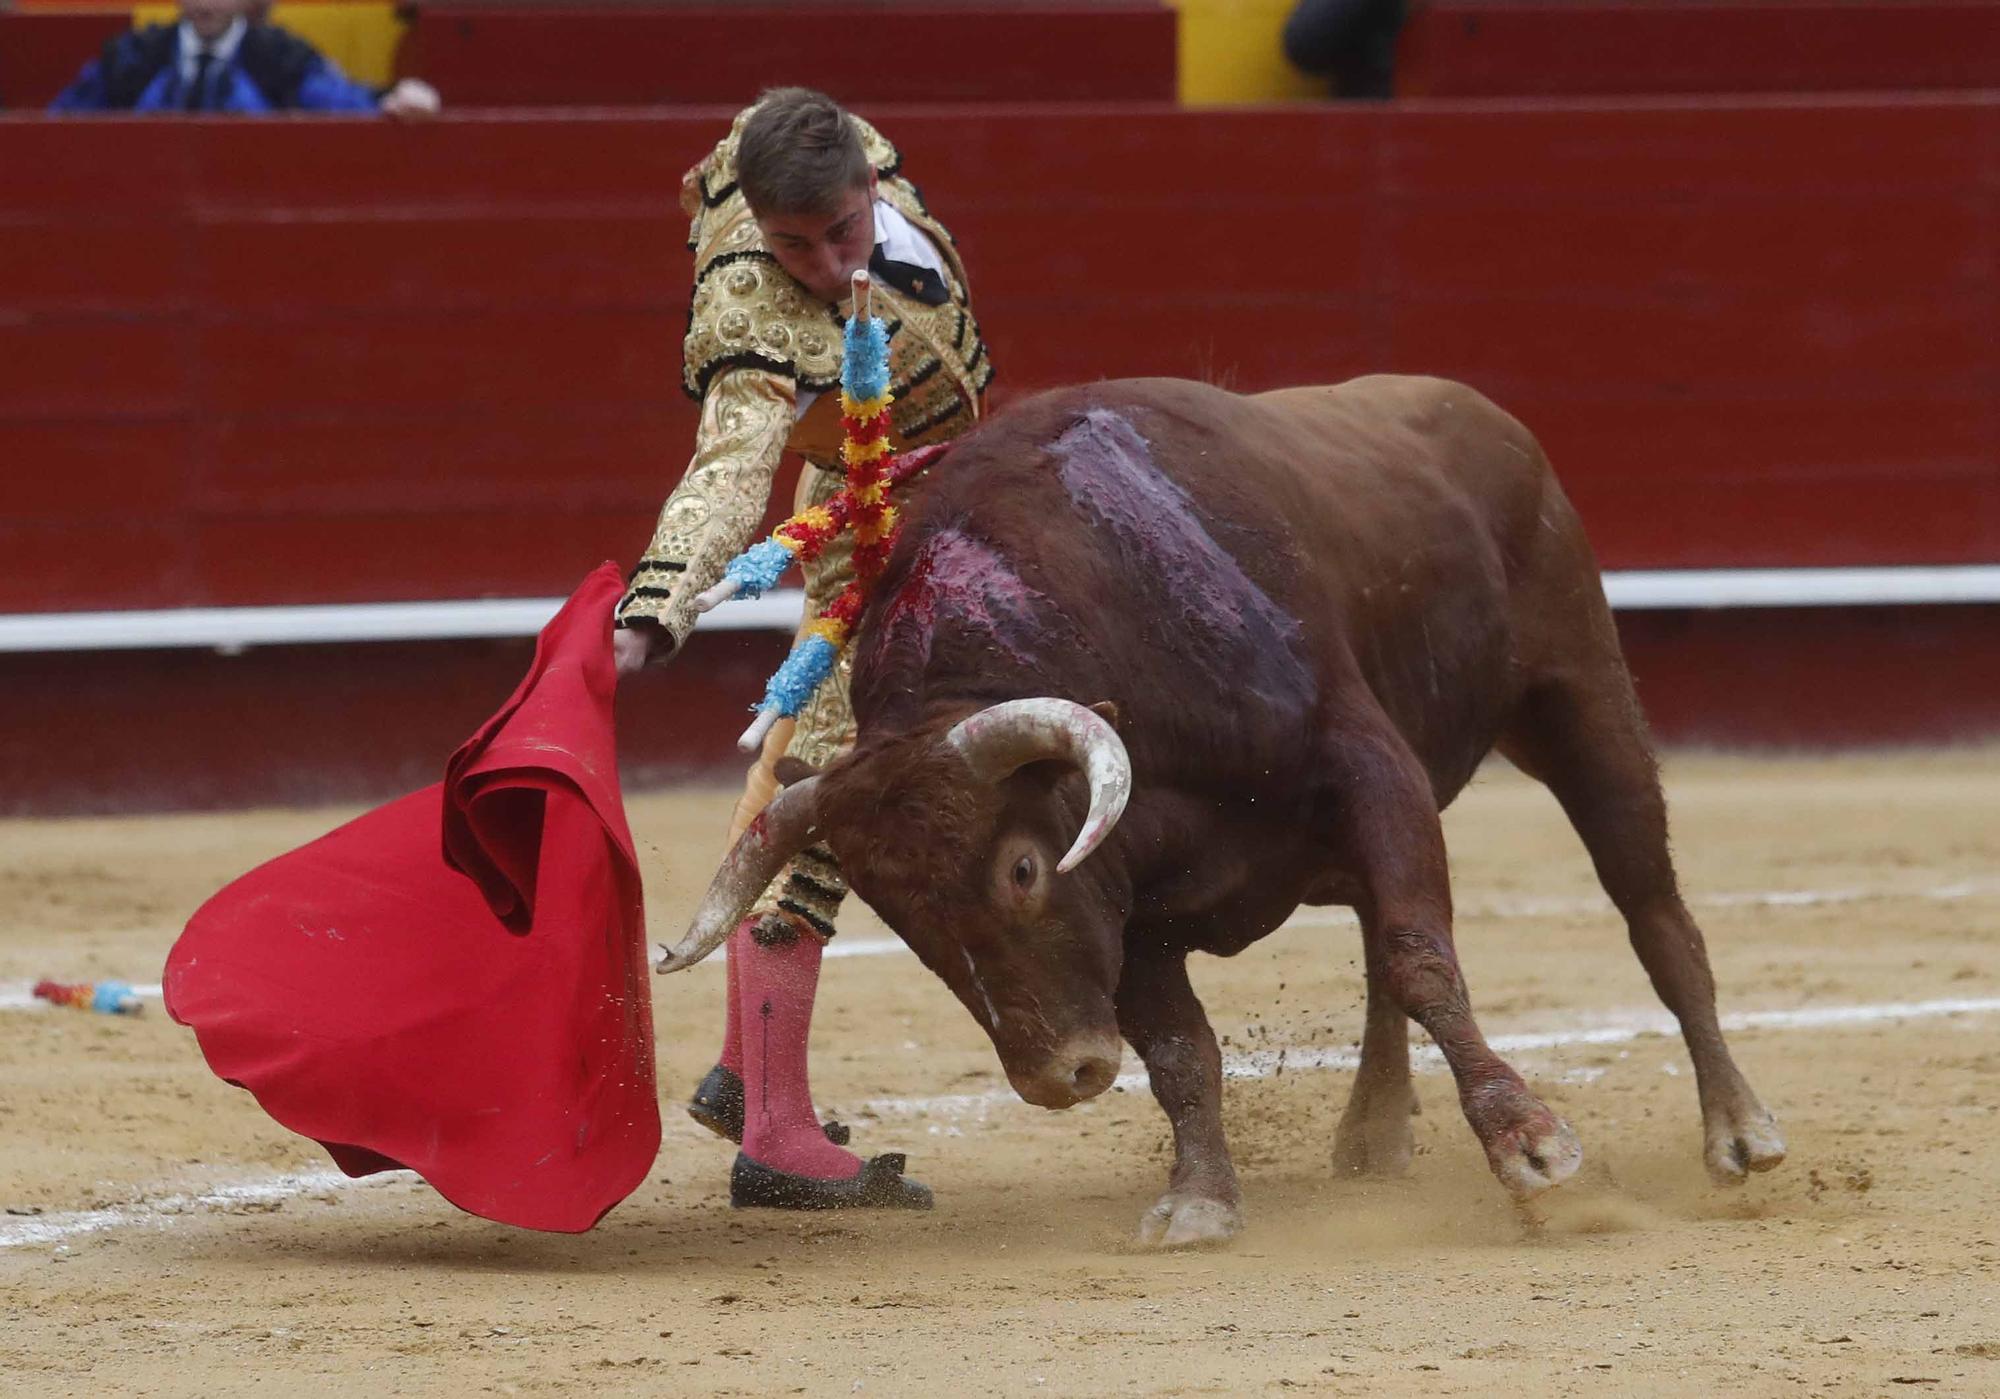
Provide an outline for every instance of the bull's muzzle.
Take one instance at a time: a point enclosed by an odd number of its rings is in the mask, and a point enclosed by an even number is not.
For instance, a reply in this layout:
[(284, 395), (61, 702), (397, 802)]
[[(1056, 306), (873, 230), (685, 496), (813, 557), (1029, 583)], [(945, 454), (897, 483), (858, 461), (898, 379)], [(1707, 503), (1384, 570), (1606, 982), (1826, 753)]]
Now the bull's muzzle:
[(1031, 1069), (1008, 1068), (1009, 1081), (1019, 1096), (1028, 1103), (1050, 1109), (1067, 1108), (1105, 1092), (1117, 1078), (1123, 1047), (1117, 1038), (1092, 1036), (1070, 1040)]

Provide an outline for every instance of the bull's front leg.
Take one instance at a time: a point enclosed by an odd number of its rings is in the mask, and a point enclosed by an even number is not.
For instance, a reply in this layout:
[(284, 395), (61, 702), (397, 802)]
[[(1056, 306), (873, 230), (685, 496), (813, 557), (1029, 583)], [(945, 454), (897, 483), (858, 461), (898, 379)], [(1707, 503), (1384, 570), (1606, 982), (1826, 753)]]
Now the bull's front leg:
[(1143, 1244), (1170, 1247), (1218, 1242), (1234, 1236), (1242, 1227), (1241, 1196), (1221, 1121), (1221, 1057), (1215, 1037), (1187, 976), (1186, 953), (1128, 954), (1115, 998), (1119, 1029), (1147, 1066), (1152, 1091), (1172, 1126), (1175, 1154), (1168, 1190), (1142, 1218), (1138, 1237)]
[(1453, 1073), (1464, 1114), (1480, 1140), (1496, 1178), (1519, 1199), (1529, 1198), (1567, 1180), (1582, 1163), (1582, 1148), (1573, 1130), (1530, 1091), (1521, 1076), (1492, 1050), (1475, 1022), (1454, 946), (1448, 869), (1440, 821), (1427, 774), (1399, 738), (1384, 736), (1351, 742), (1340, 754), (1337, 834), (1345, 858), (1361, 879), (1364, 895), (1358, 907), (1371, 970), (1377, 967), (1391, 997), (1438, 1045)]

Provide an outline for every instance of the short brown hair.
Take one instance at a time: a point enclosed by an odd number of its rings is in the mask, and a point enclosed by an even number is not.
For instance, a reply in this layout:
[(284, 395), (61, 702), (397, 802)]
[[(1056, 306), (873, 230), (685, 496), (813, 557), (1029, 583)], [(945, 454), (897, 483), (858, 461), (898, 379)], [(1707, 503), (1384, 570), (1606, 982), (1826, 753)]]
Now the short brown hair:
[(766, 90), (744, 126), (737, 154), (739, 187), (754, 214), (763, 215), (816, 214), (830, 210), (847, 190), (866, 186), (872, 171), (853, 120), (831, 97), (801, 86)]

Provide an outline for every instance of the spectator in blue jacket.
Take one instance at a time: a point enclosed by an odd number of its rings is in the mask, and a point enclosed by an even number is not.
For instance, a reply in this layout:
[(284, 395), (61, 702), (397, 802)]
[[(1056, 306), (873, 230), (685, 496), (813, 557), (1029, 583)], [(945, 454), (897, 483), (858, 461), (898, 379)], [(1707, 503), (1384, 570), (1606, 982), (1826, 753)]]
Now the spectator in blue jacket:
[(181, 0), (179, 22), (132, 30), (113, 38), (51, 105), (50, 111), (218, 112), (256, 114), (282, 110), (383, 113), (394, 116), (425, 116), (438, 110), (438, 95), (426, 83), (405, 79), (383, 93), (347, 77), (304, 39), (250, 16), (254, 0)]

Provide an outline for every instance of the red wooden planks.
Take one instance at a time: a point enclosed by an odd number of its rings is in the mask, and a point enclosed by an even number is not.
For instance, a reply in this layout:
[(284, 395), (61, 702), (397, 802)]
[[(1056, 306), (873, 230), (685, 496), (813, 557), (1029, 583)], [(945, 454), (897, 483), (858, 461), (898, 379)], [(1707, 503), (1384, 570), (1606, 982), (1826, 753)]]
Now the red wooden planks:
[(44, 12), (0, 13), (0, 107), (34, 109), (44, 107), (74, 80), (87, 62), (97, 57), (106, 41), (131, 27), (130, 15), (107, 8), (101, 12), (56, 13)]
[(391, 602), (438, 595), (444, 578), (460, 580), (455, 595), (566, 595), (583, 574), (609, 556), (636, 558), (648, 535), (644, 522), (630, 511), (581, 508), (493, 509), (474, 497), (449, 510), (348, 511), (332, 514), (206, 512), (194, 525), (193, 549), (200, 563), (193, 585), (204, 603), (226, 605), (250, 602)]
[(2000, 724), (2000, 607), (1969, 605), (1926, 609), (1893, 607), (1627, 614), (1619, 619), (1620, 637), (1652, 730), (1666, 743), (1801, 750), (1991, 740)]
[(106, 115), (45, 120), (36, 115), (0, 116), (0, 168), (7, 176), (0, 184), (0, 213), (15, 217), (53, 218), (78, 210), (97, 220), (116, 213), (132, 218), (165, 218), (184, 204), (188, 196), (191, 155), (201, 123)]
[(96, 610), (126, 611), (180, 606), (201, 600), (190, 571), (190, 541), (185, 534), (182, 512), (124, 511), (112, 495), (90, 513), (21, 522), (0, 517), (0, 554), (8, 563), (0, 572), (0, 612), (27, 613)]
[(486, 507), (531, 511), (587, 508), (630, 510), (633, 501), (664, 493), (686, 466), (696, 417), (694, 404), (663, 392), (654, 405), (593, 411), (571, 406), (547, 414), (433, 411), (399, 414), (378, 410), (308, 412), (293, 406), (229, 419), (217, 436), (200, 496), (203, 507), (252, 514), (336, 515), (346, 511), (450, 512), (474, 500)]
[(399, 69), (434, 82), (452, 104), (506, 106), (743, 105), (765, 87), (798, 84), (820, 87), (844, 102), (936, 102), (1173, 101), (1177, 92), (1176, 16), (1164, 3), (1004, 6), (909, 6), (553, 7), (459, 4), (420, 7), (399, 54)]
[(53, 418), (112, 420), (176, 413), (186, 409), (196, 393), (194, 361), (185, 317), (108, 314), (89, 316), (19, 316), (8, 311), (0, 319), (0, 423), (16, 420), (43, 421)]
[(1457, 97), (1979, 89), (2000, 85), (2000, 9), (1979, 0), (1542, 0), (1422, 0), (1411, 9), (1398, 49), (1397, 92), (1404, 96)]
[[(177, 810), (297, 803), (380, 801), (438, 780), (446, 757), (511, 692), (532, 659), (531, 641), (260, 647), (230, 658), (206, 652), (114, 652), (0, 657), (0, 772), (0, 816)], [(698, 636), (674, 683), (644, 682), (620, 695), (619, 751), (628, 784), (694, 777), (722, 781), (740, 780), (743, 762), (732, 741), (744, 723), (745, 705), (784, 656), (786, 639), (770, 632)], [(552, 591), (566, 594), (578, 579), (573, 575)]]
[(649, 306), (661, 312), (684, 308), (688, 256), (658, 211), (603, 214), (571, 204), (553, 202), (504, 212), (437, 212), (415, 209), (377, 218), (360, 209), (344, 216), (286, 219), (240, 215), (204, 219), (189, 269), (201, 306), (224, 316), (322, 316), (364, 319), (420, 313), (522, 312), (557, 309), (578, 314)]
[[(507, 694), (529, 662), (528, 641), (255, 648), (241, 656), (135, 651), (0, 657), (0, 816), (51, 815), (384, 799), (436, 780), (445, 754)], [(1796, 749), (1990, 739), (2000, 727), (2000, 607), (1626, 613), (1619, 630), (1652, 730), (1664, 742)], [(646, 679), (621, 692), (619, 744), (628, 789), (672, 778), (738, 782), (744, 762), (733, 746), (745, 709), (784, 654), (786, 639), (773, 633), (699, 634), (667, 680)]]
[(362, 214), (465, 213), (498, 219), (534, 209), (645, 215), (683, 224), (674, 244), (684, 241), (685, 227), (678, 210), (680, 176), (726, 132), (727, 114), (634, 115), (545, 113), (487, 114), (420, 123), (305, 118), (254, 122), (221, 118), (197, 120), (187, 128), (195, 133), (185, 180), (211, 214), (289, 221)]
[[(1454, 374), (1495, 397), (1541, 435), (1611, 567), (1985, 561), (2000, 557), (2000, 295), (2000, 100), (1953, 100), (1197, 113), (1151, 108), (887, 111), (881, 118), (965, 250), (1005, 400), (1040, 386), (1120, 374), (1188, 374), (1250, 389), (1385, 370)], [(46, 473), (0, 496), (11, 552), (41, 576), (13, 584), (8, 609), (550, 593), (602, 556), (630, 557), (685, 462), (694, 419), (677, 386), (687, 272), (675, 186), (681, 164), (715, 140), (723, 113), (448, 119), (423, 127), (352, 121), (0, 122), (0, 156), (11, 176), (0, 231), (12, 278), (0, 290), (0, 457), (34, 460)], [(134, 501), (161, 538), (131, 547)]]

